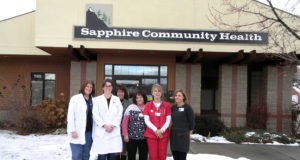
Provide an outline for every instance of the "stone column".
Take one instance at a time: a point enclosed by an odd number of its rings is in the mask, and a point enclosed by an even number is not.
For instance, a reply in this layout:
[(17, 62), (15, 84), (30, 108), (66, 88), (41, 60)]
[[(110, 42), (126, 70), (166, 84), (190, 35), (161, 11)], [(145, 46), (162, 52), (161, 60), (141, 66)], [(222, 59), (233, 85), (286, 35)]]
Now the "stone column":
[(288, 67), (276, 66), (267, 66), (264, 71), (266, 75), (267, 86), (266, 89), (266, 102), (268, 119), (267, 120), (267, 129), (273, 131), (286, 133), (290, 133), (291, 131), (291, 94), (292, 84), (293, 72), (292, 68)]
[(243, 65), (221, 65), (219, 71), (220, 72), (219, 77), (219, 91), (218, 89), (219, 99), (217, 109), (221, 116), (221, 119), (227, 127), (234, 127), (245, 126), (246, 124), (247, 101), (247, 66)]
[(79, 88), (80, 90), (81, 78), (81, 64), (82, 63), (73, 61), (71, 62), (70, 77), (70, 97), (71, 97), (76, 94), (78, 94)]
[(190, 86), (191, 84), (190, 91), (190, 95), (189, 97), (190, 103), (196, 115), (201, 113), (201, 105), (200, 107), (201, 101), (201, 65), (199, 64), (194, 64), (196, 65), (191, 65), (191, 79)]
[(72, 96), (76, 94), (78, 94), (81, 84), (84, 80), (90, 80), (94, 82), (96, 86), (96, 70), (97, 70), (96, 66), (96, 62), (88, 62), (84, 61), (78, 62), (73, 61), (71, 62), (70, 77), (70, 96)]
[(200, 109), (200, 104), (201, 94), (200, 96), (201, 90), (201, 64), (176, 64), (176, 84), (175, 88), (178, 89), (183, 89), (186, 93), (188, 97), (189, 101), (195, 113), (196, 114), (200, 114), (201, 108)]

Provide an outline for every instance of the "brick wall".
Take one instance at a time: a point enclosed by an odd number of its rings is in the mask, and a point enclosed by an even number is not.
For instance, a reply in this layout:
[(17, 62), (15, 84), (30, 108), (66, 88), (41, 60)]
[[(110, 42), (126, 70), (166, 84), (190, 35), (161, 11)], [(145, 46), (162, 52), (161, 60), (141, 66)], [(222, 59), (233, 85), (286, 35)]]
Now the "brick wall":
[[(65, 96), (65, 99), (68, 100), (69, 98), (69, 94), (70, 86), (69, 82), (70, 78), (70, 64), (68, 58), (59, 57), (59, 58), (51, 56), (9, 56), (7, 57), (0, 57), (0, 75), (1, 79), (0, 84), (0, 92), (4, 94), (3, 87), (7, 84), (3, 82), (3, 80), (7, 81), (10, 85), (14, 85), (14, 84), (20, 75), (22, 78), (20, 83), (26, 87), (27, 91), (26, 96), (25, 94), (21, 94), (26, 98), (30, 99), (31, 95), (30, 87), (31, 83), (31, 72), (41, 72), (45, 73), (47, 72), (56, 74), (56, 80), (55, 97), (59, 97), (62, 92)], [(7, 103), (0, 99), (0, 120), (7, 118), (7, 113), (6, 109), (9, 109), (11, 104)], [(4, 97), (8, 95), (2, 95)]]

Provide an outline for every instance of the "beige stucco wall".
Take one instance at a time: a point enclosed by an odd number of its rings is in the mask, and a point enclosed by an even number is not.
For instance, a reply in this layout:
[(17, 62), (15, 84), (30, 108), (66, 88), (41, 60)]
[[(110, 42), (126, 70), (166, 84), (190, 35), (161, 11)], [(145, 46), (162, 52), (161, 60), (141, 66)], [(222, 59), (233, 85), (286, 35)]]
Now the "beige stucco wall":
[[(47, 1), (37, 0), (36, 20), (35, 27), (35, 46), (44, 46), (67, 47), (69, 43), (75, 47), (83, 45), (87, 48), (103, 48), (126, 49), (165, 50), (177, 50), (184, 51), (190, 47), (192, 51), (196, 51), (200, 48), (202, 48), (206, 51), (215, 51), (236, 52), (242, 48), (246, 52), (253, 50), (257, 50), (257, 52), (262, 52), (262, 46), (242, 44), (202, 43), (174, 42), (162, 42), (140, 41), (112, 40), (107, 41), (103, 40), (73, 40), (73, 26), (84, 26), (86, 18), (86, 4), (112, 4), (112, 26), (117, 27), (154, 28), (165, 29), (203, 30), (221, 30), (211, 24), (208, 19), (210, 11), (209, 10), (212, 6), (217, 9), (225, 8), (221, 4), (223, 0), (217, 0), (213, 1), (209, 0), (191, 0), (187, 1), (171, 0), (166, 0), (162, 1), (158, 0), (124, 0), (120, 1), (114, 0), (99, 0), (95, 1), (87, 0), (55, 0)], [(253, 17), (247, 15), (248, 16), (240, 20), (247, 22)], [(244, 31), (254, 31), (249, 28)], [(228, 17), (233, 20), (237, 17)]]
[(0, 55), (13, 55), (11, 54), (18, 55), (49, 55), (49, 54), (35, 47), (34, 46), (35, 30), (34, 26), (35, 22), (35, 14), (36, 13), (32, 12), (27, 14), (19, 16), (9, 19), (1, 21), (0, 22)]
[[(64, 0), (66, 1), (53, 0), (49, 1), (37, 0), (37, 7), (36, 11), (9, 19), (0, 22), (0, 54), (11, 55), (49, 55), (34, 46), (62, 47), (66, 47), (70, 44), (76, 48), (83, 44), (87, 48), (105, 48), (128, 49), (165, 50), (176, 50), (185, 51), (188, 47), (193, 51), (197, 51), (200, 47), (207, 51), (215, 51), (236, 52), (242, 48), (246, 52), (255, 50), (259, 53), (264, 51), (263, 49), (269, 46), (263, 45), (231, 44), (225, 43), (206, 43), (184, 42), (164, 42), (113, 40), (108, 41), (100, 40), (73, 40), (73, 26), (84, 26), (86, 19), (86, 4), (112, 4), (112, 26), (117, 27), (156, 28), (163, 29), (206, 30), (213, 30), (220, 31), (220, 29), (213, 25), (207, 18), (211, 16), (209, 9), (215, 8), (221, 10), (226, 7), (222, 6), (223, 0), (217, 0), (213, 1), (207, 0), (191, 0), (187, 1), (169, 0), (162, 1), (156, 0), (149, 1), (147, 0), (124, 0), (120, 1), (114, 0), (99, 0), (95, 1), (87, 0)], [(285, 22), (292, 26), (300, 26), (299, 16), (295, 21), (288, 19)], [(254, 19), (254, 16), (247, 15), (245, 18), (240, 18), (240, 21), (244, 21), (248, 22)], [(253, 31), (253, 28), (244, 28), (243, 31)], [(300, 49), (300, 43), (298, 40), (295, 45)], [(231, 20), (236, 20), (236, 17), (227, 17)], [(288, 34), (281, 34), (286, 36)]]

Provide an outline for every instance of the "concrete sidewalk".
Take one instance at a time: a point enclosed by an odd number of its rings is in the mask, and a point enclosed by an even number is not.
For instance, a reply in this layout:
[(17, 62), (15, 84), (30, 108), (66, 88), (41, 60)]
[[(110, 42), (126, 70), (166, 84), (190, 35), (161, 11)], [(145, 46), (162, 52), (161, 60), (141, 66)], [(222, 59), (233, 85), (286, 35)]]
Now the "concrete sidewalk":
[[(190, 149), (190, 153), (193, 154), (211, 154), (222, 155), (233, 158), (238, 158), (242, 157), (247, 158), (251, 160), (300, 160), (300, 147), (298, 146), (273, 145), (251, 144), (229, 144), (211, 143), (191, 142)], [(168, 150), (168, 154), (170, 153)]]

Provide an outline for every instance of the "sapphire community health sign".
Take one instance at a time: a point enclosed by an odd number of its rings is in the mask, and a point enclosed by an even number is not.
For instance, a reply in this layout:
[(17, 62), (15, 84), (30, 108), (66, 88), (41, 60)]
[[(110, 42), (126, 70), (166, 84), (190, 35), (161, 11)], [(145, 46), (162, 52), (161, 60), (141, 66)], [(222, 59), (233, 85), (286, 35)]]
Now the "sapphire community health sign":
[(115, 39), (136, 40), (140, 40), (163, 41), (175, 41), (198, 42), (211, 42), (234, 43), (239, 43), (262, 44), (268, 44), (268, 33), (239, 32), (233, 32), (211, 31), (205, 31), (183, 30), (174, 30), (152, 29), (128, 28), (116, 28), (98, 29), (94, 29), (86, 27), (75, 27), (75, 38), (81, 38), (104, 39)]
[(131, 28), (113, 27), (109, 27), (107, 22), (111, 22), (110, 18), (106, 18), (110, 16), (108, 16), (104, 19), (99, 18), (96, 13), (92, 8), (88, 8), (86, 14), (86, 26), (74, 26), (74, 38), (87, 39), (93, 39), (106, 40), (110, 39), (115, 40), (131, 40), (166, 41), (170, 41), (193, 42), (202, 42), (225, 43), (232, 43), (255, 44), (268, 44), (268, 33), (252, 32), (238, 32), (216, 31), (187, 30), (156, 29), (146, 28)]

